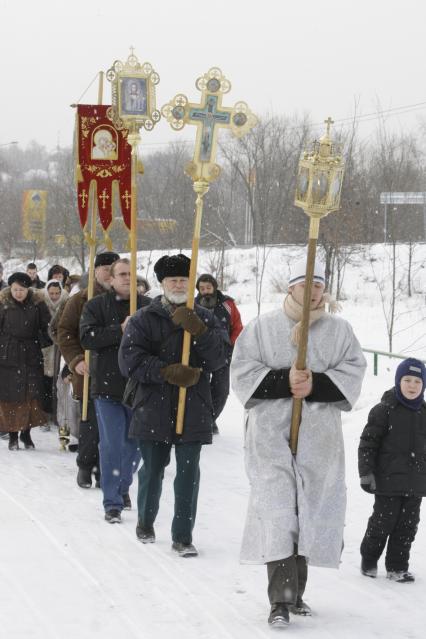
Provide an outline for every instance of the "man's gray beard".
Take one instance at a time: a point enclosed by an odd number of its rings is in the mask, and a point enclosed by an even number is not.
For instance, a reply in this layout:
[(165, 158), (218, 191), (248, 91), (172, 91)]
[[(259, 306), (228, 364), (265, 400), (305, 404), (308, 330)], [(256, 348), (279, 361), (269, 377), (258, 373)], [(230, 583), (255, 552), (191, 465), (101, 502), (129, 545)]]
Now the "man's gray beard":
[(187, 299), (187, 293), (171, 293), (166, 291), (165, 290), (164, 295), (167, 300), (173, 304), (182, 304), (186, 303)]
[(98, 283), (104, 290), (109, 291), (111, 288), (111, 284), (108, 282), (98, 282)]

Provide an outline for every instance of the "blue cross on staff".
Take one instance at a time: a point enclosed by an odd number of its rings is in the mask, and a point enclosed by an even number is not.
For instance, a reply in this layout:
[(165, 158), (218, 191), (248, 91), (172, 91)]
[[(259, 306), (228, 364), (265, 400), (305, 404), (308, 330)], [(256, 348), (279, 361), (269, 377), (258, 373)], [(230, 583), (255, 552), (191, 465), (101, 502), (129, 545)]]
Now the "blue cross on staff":
[(216, 124), (229, 125), (230, 121), (230, 115), (229, 111), (218, 111), (218, 96), (214, 95), (206, 95), (206, 103), (203, 109), (197, 108), (198, 107), (189, 109), (188, 117), (188, 121), (196, 123), (202, 122), (200, 150), (199, 158), (201, 162), (209, 162), (211, 157), (213, 138)]
[(219, 68), (213, 67), (205, 74), (197, 79), (196, 86), (202, 93), (200, 104), (190, 103), (185, 95), (178, 94), (162, 108), (162, 114), (168, 121), (173, 129), (180, 130), (187, 124), (197, 125), (197, 132), (193, 160), (186, 168), (187, 173), (196, 181), (202, 179), (210, 183), (217, 178), (220, 172), (220, 168), (215, 162), (217, 143), (217, 134), (221, 128), (228, 128), (236, 137), (241, 137), (249, 131), (256, 123), (257, 119), (245, 102), (238, 102), (232, 107), (222, 107), (222, 96), (230, 91), (231, 85)]
[[(197, 196), (195, 210), (194, 228), (188, 290), (187, 307), (193, 309), (198, 256), (204, 195), (208, 192), (209, 184), (219, 176), (220, 168), (215, 162), (218, 132), (220, 128), (228, 128), (236, 137), (241, 137), (255, 126), (257, 119), (245, 102), (239, 102), (232, 108), (222, 106), (222, 96), (230, 90), (231, 85), (219, 68), (213, 67), (205, 74), (197, 79), (196, 86), (202, 93), (201, 104), (189, 103), (186, 95), (178, 94), (162, 108), (162, 113), (174, 130), (181, 130), (187, 123), (198, 126), (193, 159), (184, 169), (194, 182), (193, 188)], [(180, 387), (179, 392), (178, 410), (176, 421), (176, 434), (183, 434), (186, 394), (186, 388)], [(188, 366), (191, 344), (191, 334), (185, 330), (181, 363)]]

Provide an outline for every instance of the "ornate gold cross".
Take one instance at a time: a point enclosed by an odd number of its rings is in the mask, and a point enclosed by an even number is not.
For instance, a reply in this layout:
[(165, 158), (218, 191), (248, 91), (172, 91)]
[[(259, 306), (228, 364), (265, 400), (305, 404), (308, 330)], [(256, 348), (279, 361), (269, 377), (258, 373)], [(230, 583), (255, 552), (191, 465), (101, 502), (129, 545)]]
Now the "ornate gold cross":
[[(184, 168), (193, 180), (193, 187), (196, 194), (194, 229), (188, 289), (187, 307), (193, 309), (199, 245), (200, 240), (203, 199), (209, 188), (209, 184), (219, 176), (220, 168), (215, 162), (217, 143), (217, 135), (220, 128), (229, 128), (236, 137), (241, 137), (256, 125), (257, 119), (245, 102), (239, 102), (232, 108), (222, 106), (222, 95), (230, 91), (231, 85), (219, 68), (214, 67), (196, 80), (196, 86), (202, 93), (200, 104), (190, 103), (185, 95), (178, 94), (162, 108), (162, 113), (174, 130), (180, 130), (187, 124), (197, 125), (197, 132), (193, 160)], [(176, 423), (176, 434), (183, 434), (186, 394), (186, 388), (180, 387)], [(182, 353), (182, 364), (189, 365), (191, 334), (185, 330)]]
[(202, 179), (210, 182), (217, 178), (220, 172), (220, 168), (215, 162), (218, 132), (220, 128), (229, 128), (235, 136), (241, 137), (251, 129), (256, 123), (257, 119), (245, 102), (238, 102), (232, 108), (222, 106), (222, 99), (224, 94), (230, 91), (231, 85), (219, 68), (213, 67), (205, 74), (197, 79), (196, 86), (202, 94), (200, 103), (190, 103), (185, 95), (181, 94), (176, 95), (170, 102), (163, 106), (162, 113), (173, 129), (180, 130), (187, 124), (197, 125), (197, 131), (193, 161), (185, 169), (194, 181)]

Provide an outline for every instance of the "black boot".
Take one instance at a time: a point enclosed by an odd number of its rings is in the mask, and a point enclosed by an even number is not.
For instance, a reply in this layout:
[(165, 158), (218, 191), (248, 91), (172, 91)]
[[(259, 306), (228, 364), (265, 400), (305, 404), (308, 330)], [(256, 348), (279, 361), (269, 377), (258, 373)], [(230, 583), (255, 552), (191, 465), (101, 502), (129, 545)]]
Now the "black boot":
[(268, 625), (278, 628), (287, 626), (289, 623), (289, 613), (288, 606), (284, 603), (275, 603), (271, 605), (271, 609), (270, 614), (268, 620)]
[(155, 534), (153, 526), (146, 526), (138, 519), (136, 530), (137, 539), (144, 543), (155, 543)]
[(90, 469), (80, 468), (79, 468), (77, 476), (77, 484), (82, 488), (88, 489), (91, 488), (92, 484), (92, 474)]
[(18, 433), (16, 432), (10, 432), (9, 435), (9, 442), (8, 446), (9, 450), (18, 450), (19, 448), (18, 437)]
[(364, 575), (372, 578), (376, 578), (378, 570), (377, 561), (373, 560), (368, 560), (363, 557), (361, 559), (361, 567), (360, 569), (362, 574)]
[(20, 438), (21, 441), (24, 445), (25, 449), (29, 450), (34, 449), (35, 449), (35, 446), (31, 438), (30, 429), (25, 430), (21, 431)]

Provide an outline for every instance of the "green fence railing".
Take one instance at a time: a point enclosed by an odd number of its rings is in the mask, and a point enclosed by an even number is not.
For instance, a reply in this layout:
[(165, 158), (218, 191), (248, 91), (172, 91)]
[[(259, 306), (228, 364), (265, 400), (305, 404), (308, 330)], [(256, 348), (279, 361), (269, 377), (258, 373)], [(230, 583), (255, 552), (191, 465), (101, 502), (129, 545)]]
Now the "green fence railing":
[[(381, 351), (372, 349), (362, 348), (363, 352), (369, 353), (373, 354), (373, 371), (375, 376), (379, 375), (378, 374), (378, 359), (379, 355), (391, 358), (401, 359), (402, 360), (406, 359), (410, 355), (405, 355), (389, 352)], [(419, 358), (415, 358), (421, 361), (426, 364), (426, 360), (423, 360)]]

